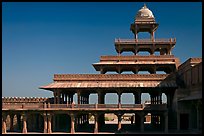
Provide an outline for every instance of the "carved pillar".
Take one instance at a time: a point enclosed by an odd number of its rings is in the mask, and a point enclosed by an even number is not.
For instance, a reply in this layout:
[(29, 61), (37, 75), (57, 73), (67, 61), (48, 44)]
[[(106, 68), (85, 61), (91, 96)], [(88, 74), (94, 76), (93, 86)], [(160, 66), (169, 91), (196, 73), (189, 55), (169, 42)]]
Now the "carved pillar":
[(121, 130), (121, 125), (122, 117), (121, 119), (122, 115), (123, 114), (117, 114), (118, 118), (118, 131)]
[(101, 93), (102, 92), (98, 91), (98, 104), (101, 104)]
[(55, 91), (53, 92), (54, 98), (54, 104), (58, 103), (56, 102), (57, 100), (56, 96), (56, 92)]
[(136, 92), (135, 94), (134, 92), (135, 104), (141, 104), (141, 92)]
[(26, 123), (27, 118), (26, 114), (21, 115), (23, 116), (23, 129), (22, 133), (27, 133), (27, 121)]
[(6, 114), (2, 114), (2, 133), (7, 133), (6, 130), (6, 121), (7, 115)]
[(118, 97), (118, 104), (121, 104), (121, 97), (122, 93), (119, 91), (118, 93), (117, 91)]
[(160, 93), (159, 96), (159, 104), (162, 104), (162, 93)]
[(151, 104), (155, 104), (153, 102), (153, 93), (149, 93), (150, 95)]
[(105, 93), (101, 93), (101, 104), (104, 104), (105, 102)]
[(44, 133), (45, 133), (49, 132), (47, 130), (47, 117), (46, 113), (43, 114), (44, 122)]
[(71, 103), (73, 103), (73, 98), (74, 94), (75, 93), (71, 94)]
[(48, 113), (47, 116), (48, 124), (47, 131), (48, 133), (52, 133), (51, 124), (51, 119), (52, 115)]
[(61, 94), (59, 90), (57, 90), (57, 104), (60, 104), (60, 96)]
[(102, 67), (100, 70), (100, 74), (105, 74), (106, 72)]
[(137, 33), (138, 35), (137, 29), (137, 25), (135, 23), (135, 39), (138, 40), (138, 36)]
[(98, 133), (98, 115), (96, 114), (94, 114), (95, 122), (94, 133)]
[(67, 104), (67, 94), (64, 94), (64, 100), (65, 98), (64, 103)]
[(80, 96), (81, 94), (79, 90), (77, 92), (77, 99), (79, 105), (80, 103)]
[(75, 132), (75, 117), (73, 113), (70, 114), (71, 118), (71, 134), (74, 134)]
[(142, 113), (144, 112), (140, 113), (140, 131), (143, 132), (144, 132), (144, 113)]
[(10, 114), (10, 131), (13, 131), (14, 129), (13, 122), (14, 114)]

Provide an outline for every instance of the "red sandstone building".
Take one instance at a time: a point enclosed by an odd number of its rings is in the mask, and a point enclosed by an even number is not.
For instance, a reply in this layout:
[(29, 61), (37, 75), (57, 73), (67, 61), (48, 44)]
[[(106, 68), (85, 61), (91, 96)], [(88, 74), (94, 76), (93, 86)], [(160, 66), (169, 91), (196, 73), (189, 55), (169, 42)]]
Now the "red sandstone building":
[[(100, 62), (92, 64), (96, 71), (100, 71), (100, 74), (54, 74), (54, 83), (39, 87), (53, 92), (53, 98), (2, 98), (2, 133), (11, 132), (20, 132), (24, 133), (31, 132), (36, 132), (51, 133), (61, 131), (68, 133), (85, 132), (90, 130), (93, 133), (103, 132), (103, 130), (114, 132), (132, 131), (135, 132), (158, 131), (163, 133), (167, 133), (171, 131), (189, 130), (193, 130), (201, 131), (202, 114), (201, 110), (202, 102), (202, 58), (191, 58), (182, 64), (180, 64), (179, 59), (174, 56), (171, 52), (176, 43), (176, 38), (162, 39), (156, 39), (154, 35), (159, 25), (156, 21), (152, 12), (144, 5), (138, 12), (133, 23), (131, 24), (130, 28), (134, 35), (134, 39), (115, 39), (115, 48), (118, 56), (100, 56)], [(117, 116), (118, 120), (116, 127), (112, 130), (105, 130), (107, 126), (104, 115), (111, 112)], [(121, 104), (121, 95), (124, 93), (133, 93), (135, 102), (133, 104)], [(117, 93), (118, 97), (118, 104), (105, 104), (105, 95), (109, 93)], [(127, 113), (135, 114), (128, 128), (121, 124), (122, 116)], [(146, 93), (150, 94), (151, 101), (150, 104), (141, 104), (141, 94)], [(89, 104), (89, 98), (90, 94), (98, 94), (98, 104)], [(150, 39), (140, 39), (137, 34), (141, 32), (145, 32), (150, 34)], [(167, 104), (162, 103), (162, 92), (167, 96)], [(89, 124), (89, 119), (90, 115), (94, 116), (94, 125)], [(148, 56), (138, 54), (142, 51), (150, 52)], [(131, 52), (134, 54), (129, 56), (124, 56), (122, 52)], [(77, 103), (73, 104), (73, 96), (77, 93)], [(148, 127), (144, 124), (146, 116), (148, 121), (151, 122)], [(139, 74), (140, 71), (148, 71), (150, 74)], [(119, 74), (106, 74), (113, 71)], [(162, 71), (166, 74), (158, 74), (157, 71)], [(122, 74), (127, 71), (133, 74)], [(154, 53), (159, 51), (159, 56)], [(8, 123), (8, 115), (10, 120)], [(90, 128), (85, 130), (82, 128)]]

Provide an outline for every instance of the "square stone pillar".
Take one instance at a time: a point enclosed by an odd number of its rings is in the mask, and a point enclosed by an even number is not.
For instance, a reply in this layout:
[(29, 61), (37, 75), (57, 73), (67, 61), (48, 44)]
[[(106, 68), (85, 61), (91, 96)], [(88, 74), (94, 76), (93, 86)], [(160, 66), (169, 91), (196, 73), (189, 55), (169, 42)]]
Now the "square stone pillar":
[(6, 121), (7, 115), (6, 114), (2, 114), (2, 120), (3, 118), (2, 122), (3, 120), (2, 125), (2, 135), (3, 133), (7, 133), (6, 130)]
[(51, 114), (47, 114), (48, 125), (47, 130), (48, 133), (52, 133), (51, 124), (51, 119), (52, 115)]
[(26, 114), (21, 115), (23, 116), (23, 129), (22, 133), (27, 133), (27, 121), (26, 123), (27, 118)]
[(98, 133), (98, 114), (94, 114), (95, 122), (94, 133)]
[(140, 114), (140, 131), (143, 132), (144, 132), (144, 113), (140, 113), (139, 116)]
[(71, 119), (71, 134), (74, 134), (75, 132), (75, 117), (73, 113), (71, 115), (70, 113)]
[(118, 120), (118, 129), (116, 130), (120, 131), (122, 127), (121, 120), (122, 122), (122, 114), (117, 114)]
[(79, 105), (80, 103), (81, 100), (80, 99), (81, 94), (79, 90), (77, 92), (77, 100)]
[(44, 122), (44, 133), (47, 133), (47, 117), (46, 113), (43, 114)]

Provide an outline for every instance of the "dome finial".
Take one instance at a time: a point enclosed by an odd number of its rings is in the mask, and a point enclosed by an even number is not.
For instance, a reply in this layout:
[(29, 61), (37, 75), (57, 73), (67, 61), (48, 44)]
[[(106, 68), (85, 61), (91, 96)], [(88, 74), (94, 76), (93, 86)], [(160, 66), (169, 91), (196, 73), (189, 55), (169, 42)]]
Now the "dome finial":
[(146, 8), (147, 8), (145, 2), (143, 7)]

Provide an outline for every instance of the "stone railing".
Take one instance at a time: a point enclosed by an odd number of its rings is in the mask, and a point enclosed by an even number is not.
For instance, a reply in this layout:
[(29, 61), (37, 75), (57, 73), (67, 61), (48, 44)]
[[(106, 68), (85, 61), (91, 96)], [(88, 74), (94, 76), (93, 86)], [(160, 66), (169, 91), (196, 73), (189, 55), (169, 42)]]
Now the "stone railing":
[(137, 62), (142, 61), (155, 61), (153, 62), (160, 61), (171, 62), (175, 62), (177, 58), (176, 58), (172, 55), (165, 55), (157, 56), (151, 55), (149, 56), (102, 56), (100, 57), (100, 61), (139, 61)]
[(129, 80), (127, 81), (134, 80), (148, 80), (152, 79), (157, 80), (162, 80), (166, 78), (169, 74), (125, 74), (127, 75), (119, 74), (54, 74), (54, 81), (116, 81), (124, 81)]
[(14, 104), (3, 103), (2, 106), (2, 110), (34, 110), (32, 109), (39, 110), (60, 110), (58, 109), (65, 110), (165, 110), (167, 109), (167, 105), (165, 104), (49, 104), (43, 103), (45, 104), (40, 103), (36, 104), (22, 104), (18, 103)]
[(149, 44), (156, 43), (157, 44), (162, 43), (160, 44), (166, 43), (175, 44), (176, 42), (176, 38), (172, 38), (168, 39), (153, 39), (155, 40), (149, 39), (115, 39), (115, 44), (122, 44), (120, 43), (125, 44), (123, 43), (131, 44), (135, 43), (136, 44)]
[(5, 103), (41, 103), (45, 102), (50, 98), (42, 97), (2, 97), (2, 102)]

